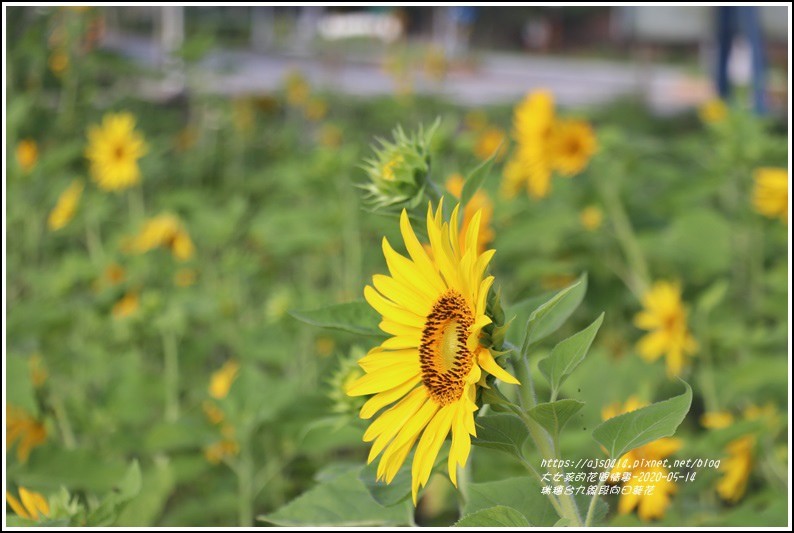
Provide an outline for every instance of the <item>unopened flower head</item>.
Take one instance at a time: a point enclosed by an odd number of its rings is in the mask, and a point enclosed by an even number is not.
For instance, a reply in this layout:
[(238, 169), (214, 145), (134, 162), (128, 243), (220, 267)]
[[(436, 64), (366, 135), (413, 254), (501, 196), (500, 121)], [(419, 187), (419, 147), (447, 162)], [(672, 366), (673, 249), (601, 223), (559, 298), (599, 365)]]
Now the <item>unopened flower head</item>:
[(364, 168), (370, 178), (369, 182), (360, 186), (365, 190), (365, 200), (372, 209), (414, 207), (422, 200), (430, 167), (430, 141), (439, 124), (438, 120), (427, 132), (420, 128), (419, 132), (409, 136), (399, 127), (393, 131), (393, 142), (380, 139), (381, 148), (375, 148), (375, 157), (365, 160)]

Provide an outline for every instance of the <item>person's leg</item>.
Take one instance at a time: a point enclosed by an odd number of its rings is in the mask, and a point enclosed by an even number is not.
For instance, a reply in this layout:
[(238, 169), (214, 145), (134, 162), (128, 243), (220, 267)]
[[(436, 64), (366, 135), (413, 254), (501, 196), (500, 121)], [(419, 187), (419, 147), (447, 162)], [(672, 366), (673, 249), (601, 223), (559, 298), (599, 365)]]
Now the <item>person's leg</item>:
[(733, 36), (732, 11), (735, 8), (728, 6), (720, 6), (716, 8), (717, 20), (716, 19), (717, 40), (717, 58), (715, 78), (717, 93), (722, 99), (727, 100), (730, 93), (730, 86), (728, 76), (728, 62)]
[(767, 111), (765, 77), (766, 63), (764, 43), (758, 6), (736, 6), (739, 29), (746, 38), (751, 49), (752, 65), (752, 86), (754, 107), (757, 113), (763, 114)]

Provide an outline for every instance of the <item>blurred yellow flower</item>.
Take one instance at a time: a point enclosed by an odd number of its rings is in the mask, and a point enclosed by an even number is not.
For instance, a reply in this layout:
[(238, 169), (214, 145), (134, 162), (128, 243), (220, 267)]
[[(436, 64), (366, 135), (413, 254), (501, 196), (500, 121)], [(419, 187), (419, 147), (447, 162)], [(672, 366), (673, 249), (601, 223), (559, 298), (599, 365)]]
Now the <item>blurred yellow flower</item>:
[(126, 242), (124, 246), (125, 250), (132, 253), (145, 253), (157, 247), (163, 246), (171, 250), (173, 257), (180, 261), (186, 261), (193, 257), (195, 250), (193, 243), (179, 218), (174, 215), (165, 213), (154, 217), (147, 221), (139, 233), (134, 237)]
[(124, 295), (112, 308), (112, 314), (115, 319), (120, 319), (128, 317), (135, 313), (139, 306), (139, 298), (138, 294), (134, 292), (131, 292)]
[[(482, 254), (493, 240), (495, 236), (494, 230), (491, 226), (494, 208), (491, 200), (485, 191), (479, 189), (472, 197), (464, 208), (463, 221), (461, 225), (459, 243), (461, 249), (465, 248), (465, 238), (468, 232), (470, 224), (475, 214), (479, 211), (481, 212), (480, 225), (477, 244), (477, 253)], [(460, 199), (462, 192), (464, 183), (464, 179), (461, 175), (456, 173), (449, 176), (445, 184), (446, 190), (452, 194), (456, 199)]]
[(482, 160), (486, 160), (492, 156), (499, 148), (499, 152), (496, 157), (496, 161), (501, 161), (507, 151), (507, 136), (504, 131), (497, 127), (489, 126), (480, 132), (477, 140), (473, 149), (475, 156)]
[(509, 198), (518, 192), (520, 183), (526, 183), (528, 194), (534, 198), (543, 198), (549, 193), (552, 170), (550, 156), (549, 143), (555, 122), (554, 99), (549, 91), (536, 91), (529, 94), (515, 107), (513, 121), (513, 134), (516, 144), (511, 160), (506, 164), (503, 172), (506, 183), (502, 190)]
[(718, 412), (707, 412), (702, 415), (700, 419), (700, 422), (703, 427), (709, 429), (721, 429), (729, 426), (733, 423), (734, 419), (733, 415), (727, 411), (720, 411)]
[(547, 275), (541, 278), (540, 283), (542, 290), (557, 290), (568, 287), (576, 281), (576, 276), (572, 274), (553, 274), (551, 275)]
[(36, 141), (31, 139), (23, 139), (18, 142), (15, 150), (17, 161), (24, 174), (29, 173), (36, 165), (38, 158), (38, 147)]
[(753, 205), (756, 211), (761, 214), (771, 218), (775, 218), (779, 217), (786, 225), (788, 221), (788, 170), (783, 168), (771, 168), (767, 167), (757, 169), (754, 174)]
[(243, 137), (250, 135), (254, 128), (254, 106), (251, 97), (241, 97), (233, 99), (232, 106), (232, 120), (235, 130), (240, 133)]
[(125, 269), (116, 263), (111, 263), (105, 270), (104, 275), (104, 279), (108, 281), (111, 286), (114, 286), (124, 281), (126, 277)]
[(587, 122), (576, 120), (557, 120), (555, 113), (553, 96), (547, 91), (536, 91), (529, 94), (514, 108), (513, 135), (517, 145), (503, 171), (503, 180), (502, 193), (509, 198), (516, 194), (520, 188), (520, 183), (525, 182), (530, 196), (540, 198), (547, 196), (550, 190), (550, 182), (553, 172), (559, 172), (562, 176), (570, 177), (580, 172), (585, 168), (596, 149), (596, 140), (591, 127)]
[(68, 68), (69, 66), (69, 56), (67, 52), (64, 48), (56, 48), (50, 55), (48, 61), (48, 65), (50, 69), (56, 77), (61, 77)]
[(176, 286), (181, 287), (187, 287), (192, 285), (195, 283), (197, 275), (195, 269), (187, 268), (181, 268), (175, 273), (174, 278), (174, 282)]
[(82, 182), (78, 180), (73, 180), (71, 184), (59, 197), (55, 206), (49, 214), (48, 219), (48, 226), (51, 231), (56, 231), (61, 229), (67, 225), (72, 219), (76, 211), (84, 186)]
[(224, 399), (228, 394), (232, 384), (237, 377), (240, 367), (238, 361), (230, 360), (225, 363), (221, 368), (212, 374), (208, 390), (210, 396), (216, 399)]
[(579, 120), (560, 120), (553, 127), (549, 143), (551, 166), (565, 177), (570, 177), (579, 173), (586, 167), (596, 150), (596, 138), (589, 123)]
[(6, 446), (9, 450), (18, 440), (17, 453), (17, 459), (24, 464), (27, 460), (32, 449), (46, 441), (47, 433), (43, 424), (35, 419), (23, 409), (7, 402), (6, 413)]
[(335, 342), (333, 338), (325, 336), (320, 336), (315, 341), (315, 349), (317, 353), (320, 357), (326, 357), (330, 356), (333, 352), (335, 348)]
[(773, 403), (769, 402), (762, 407), (755, 405), (750, 405), (743, 410), (743, 415), (745, 419), (750, 420), (766, 419), (767, 425), (773, 427), (777, 424), (778, 414), (777, 408)]
[(287, 101), (291, 105), (295, 107), (303, 106), (308, 100), (310, 93), (310, 89), (307, 82), (300, 72), (296, 71), (292, 71), (286, 76), (285, 80)]
[(755, 446), (755, 436), (747, 435), (731, 441), (726, 448), (729, 457), (722, 460), (719, 469), (723, 474), (716, 487), (717, 492), (722, 499), (731, 503), (737, 503), (742, 497), (746, 491), (753, 464), (753, 450)]
[(711, 124), (722, 122), (727, 117), (728, 109), (724, 101), (718, 98), (713, 98), (708, 101), (699, 108), (698, 113), (699, 117), (704, 123)]
[(223, 421), (225, 417), (223, 412), (216, 404), (209, 400), (204, 400), (202, 403), (202, 409), (206, 416), (209, 421), (214, 424), (219, 424)]
[(328, 109), (328, 104), (322, 98), (315, 97), (307, 102), (304, 108), (304, 114), (305, 118), (311, 121), (318, 121), (322, 119), (326, 116)]
[(445, 78), (449, 65), (445, 54), (443, 48), (436, 46), (430, 46), (425, 49), (424, 60), (423, 65), (425, 73), (429, 79), (436, 81), (441, 81)]
[(147, 153), (147, 148), (142, 136), (134, 130), (135, 126), (135, 119), (131, 113), (123, 112), (121, 113), (109, 113), (105, 115), (101, 126), (93, 125), (89, 128), (88, 135), (89, 143), (84, 155), (90, 160), (92, 177), (99, 187), (106, 191), (122, 190), (135, 185), (140, 182), (140, 172), (137, 161)]
[(515, 108), (513, 123), (515, 140), (522, 145), (529, 145), (548, 140), (556, 120), (553, 95), (549, 91), (539, 90), (528, 94)]
[(318, 131), (317, 136), (319, 144), (328, 148), (333, 148), (337, 147), (341, 144), (343, 136), (342, 130), (338, 127), (331, 124), (323, 124)]
[(219, 464), (224, 458), (239, 454), (239, 446), (236, 441), (228, 439), (224, 439), (205, 448), (204, 453), (205, 458), (212, 464)]
[(467, 114), (464, 117), (464, 124), (467, 129), (473, 131), (478, 131), (486, 127), (488, 121), (487, 116), (484, 111), (478, 110), (467, 112)]
[(176, 135), (174, 141), (176, 150), (180, 152), (185, 152), (195, 145), (198, 138), (198, 132), (196, 126), (189, 124), (180, 130)]
[(582, 226), (589, 231), (594, 231), (601, 227), (603, 220), (603, 211), (597, 206), (592, 205), (584, 208), (580, 213), (580, 221)]
[(48, 376), (48, 372), (43, 359), (40, 353), (36, 352), (36, 353), (31, 354), (28, 360), (28, 364), (32, 385), (33, 383), (34, 388), (39, 388), (44, 385)]
[(635, 326), (641, 329), (651, 331), (637, 343), (638, 354), (650, 363), (666, 353), (666, 365), (668, 376), (678, 376), (684, 367), (685, 356), (695, 354), (698, 349), (698, 344), (688, 330), (687, 325), (687, 312), (681, 301), (681, 290), (678, 283), (663, 281), (658, 281), (646, 293), (642, 299), (644, 310), (637, 314), (634, 319)]
[[(641, 466), (645, 464), (653, 464), (666, 458), (680, 449), (683, 443), (678, 438), (663, 438), (651, 442), (628, 452), (620, 458), (610, 474), (610, 480), (627, 472), (631, 472), (631, 479), (624, 482), (624, 488), (619, 499), (618, 514), (630, 514), (636, 507), (638, 516), (644, 521), (662, 518), (670, 504), (670, 499), (677, 489), (674, 481), (668, 480), (668, 471), (662, 466)], [(606, 420), (635, 410), (647, 405), (632, 395), (622, 407), (619, 402), (605, 407), (602, 412), (602, 419)], [(634, 491), (642, 485), (644, 490)], [(622, 467), (624, 463), (631, 466), (627, 468)], [(652, 487), (651, 491), (647, 493), (647, 487)], [(637, 468), (632, 467), (636, 464), (640, 464)]]
[(33, 491), (30, 491), (20, 486), (18, 490), (20, 499), (18, 499), (8, 492), (6, 492), (6, 499), (8, 504), (17, 516), (21, 518), (38, 522), (50, 515), (50, 509), (48, 503), (41, 494)]

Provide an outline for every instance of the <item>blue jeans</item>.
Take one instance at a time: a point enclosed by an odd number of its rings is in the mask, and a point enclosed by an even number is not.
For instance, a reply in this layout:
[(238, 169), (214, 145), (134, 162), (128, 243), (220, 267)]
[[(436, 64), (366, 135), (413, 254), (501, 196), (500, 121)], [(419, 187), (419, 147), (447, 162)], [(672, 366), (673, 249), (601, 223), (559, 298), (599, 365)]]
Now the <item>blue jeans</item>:
[(716, 79), (717, 91), (721, 98), (726, 99), (730, 96), (730, 86), (728, 78), (728, 61), (734, 35), (741, 32), (747, 40), (751, 50), (752, 64), (752, 86), (754, 107), (757, 113), (762, 114), (767, 111), (765, 87), (765, 52), (758, 8), (754, 6), (722, 6), (717, 8), (717, 64)]

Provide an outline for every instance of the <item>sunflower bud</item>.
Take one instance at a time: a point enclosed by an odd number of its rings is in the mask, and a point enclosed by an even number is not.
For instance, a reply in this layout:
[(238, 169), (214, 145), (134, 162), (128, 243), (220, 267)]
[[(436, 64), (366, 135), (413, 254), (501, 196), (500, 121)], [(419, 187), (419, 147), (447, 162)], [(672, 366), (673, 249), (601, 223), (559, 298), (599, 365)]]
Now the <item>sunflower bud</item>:
[(426, 131), (420, 127), (419, 131), (409, 136), (398, 126), (393, 132), (394, 143), (379, 138), (381, 148), (374, 148), (376, 157), (365, 160), (364, 169), (371, 180), (360, 187), (366, 191), (365, 199), (372, 209), (390, 208), (399, 209), (417, 207), (423, 198), (430, 168), (430, 141), (439, 125), (438, 120)]
[(336, 414), (343, 415), (347, 415), (357, 418), (361, 407), (364, 402), (364, 398), (348, 396), (345, 391), (353, 382), (364, 374), (363, 370), (358, 366), (357, 361), (363, 357), (364, 353), (362, 349), (358, 347), (354, 347), (351, 351), (350, 355), (339, 360), (337, 368), (330, 376), (327, 381), (327, 396), (331, 403), (331, 411)]

